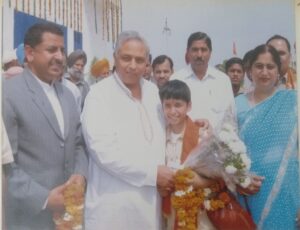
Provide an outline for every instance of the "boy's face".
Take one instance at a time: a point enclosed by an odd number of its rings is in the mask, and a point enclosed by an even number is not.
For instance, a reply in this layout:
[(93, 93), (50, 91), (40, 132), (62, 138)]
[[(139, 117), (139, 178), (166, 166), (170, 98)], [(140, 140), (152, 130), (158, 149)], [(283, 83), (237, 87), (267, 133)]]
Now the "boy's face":
[(186, 117), (187, 113), (190, 111), (191, 107), (191, 103), (187, 103), (186, 101), (179, 99), (164, 99), (162, 103), (164, 114), (168, 124), (172, 127), (172, 126), (176, 126), (184, 124)]

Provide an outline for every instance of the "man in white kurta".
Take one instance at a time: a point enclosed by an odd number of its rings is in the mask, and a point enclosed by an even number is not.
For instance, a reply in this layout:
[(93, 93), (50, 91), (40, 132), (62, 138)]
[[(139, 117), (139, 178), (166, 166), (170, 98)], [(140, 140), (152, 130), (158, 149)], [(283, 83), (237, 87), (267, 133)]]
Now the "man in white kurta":
[(186, 55), (189, 65), (173, 74), (171, 80), (177, 79), (185, 82), (189, 86), (191, 93), (192, 108), (188, 115), (194, 120), (201, 118), (207, 119), (214, 129), (217, 129), (222, 123), (224, 119), (231, 120), (235, 118), (235, 103), (231, 83), (229, 77), (224, 73), (208, 65), (212, 51), (212, 47), (211, 40), (208, 35), (202, 32), (196, 32), (191, 34), (188, 40)]
[[(141, 41), (134, 38), (121, 44), (126, 48), (116, 48), (115, 55), (116, 72), (111, 76), (92, 86), (86, 100), (82, 115), (82, 121), (85, 139), (90, 153), (89, 172), (85, 211), (85, 230), (96, 230), (100, 229), (115, 230), (121, 229), (128, 230), (153, 230), (160, 229), (161, 213), (161, 202), (156, 186), (159, 186), (160, 176), (159, 167), (164, 167), (165, 151), (165, 128), (159, 112), (160, 104), (157, 87), (138, 75), (146, 65), (143, 60), (147, 53), (143, 54), (144, 50), (140, 50), (140, 46), (145, 44)], [(133, 86), (138, 89), (140, 96), (137, 97)], [(174, 173), (170, 170), (170, 179)], [(135, 76), (139, 76), (136, 80), (132, 80)]]

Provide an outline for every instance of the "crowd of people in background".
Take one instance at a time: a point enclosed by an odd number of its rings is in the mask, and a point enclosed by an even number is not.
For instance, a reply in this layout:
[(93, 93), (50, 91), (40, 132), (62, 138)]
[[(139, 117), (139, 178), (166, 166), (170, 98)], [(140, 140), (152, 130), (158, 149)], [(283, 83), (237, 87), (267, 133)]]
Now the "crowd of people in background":
[[(85, 77), (87, 54), (82, 50), (76, 50), (67, 55), (64, 49), (64, 34), (55, 23), (38, 23), (29, 28), (25, 34), (24, 41), (16, 50), (4, 53), (2, 79), (2, 121), (3, 142), (2, 149), (4, 202), (3, 207), (3, 229), (30, 230), (55, 229), (54, 214), (61, 213), (65, 210), (64, 191), (69, 184), (74, 183), (86, 189), (84, 207), (84, 230), (107, 229), (150, 229), (176, 229), (174, 213), (167, 217), (162, 213), (165, 201), (174, 193), (174, 172), (181, 167), (192, 148), (204, 138), (203, 133), (217, 133), (225, 119), (234, 125), (240, 138), (245, 144), (252, 163), (250, 171), (253, 172), (250, 185), (246, 188), (240, 189), (236, 195), (242, 205), (248, 208), (258, 229), (298, 229), (300, 221), (300, 190), (297, 121), (297, 79), (295, 70), (290, 67), (291, 49), (289, 41), (281, 35), (275, 35), (247, 52), (243, 57), (226, 57), (225, 65), (210, 66), (213, 45), (210, 36), (203, 32), (193, 32), (187, 39), (186, 52), (182, 54), (188, 65), (175, 72), (172, 57), (162, 54), (153, 58), (146, 40), (138, 32), (132, 31), (121, 32), (114, 47), (114, 63), (110, 63), (106, 58), (95, 60)], [(198, 217), (199, 221), (198, 229), (217, 229), (202, 209)], [(205, 188), (216, 179), (204, 177), (195, 173), (192, 186)], [(246, 195), (248, 202), (243, 202)]]

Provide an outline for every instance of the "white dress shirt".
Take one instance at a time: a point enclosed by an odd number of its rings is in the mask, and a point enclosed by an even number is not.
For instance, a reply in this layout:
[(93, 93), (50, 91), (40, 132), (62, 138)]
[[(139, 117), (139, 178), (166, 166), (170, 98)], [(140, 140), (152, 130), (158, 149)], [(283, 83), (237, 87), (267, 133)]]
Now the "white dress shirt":
[(188, 115), (194, 120), (203, 118), (208, 119), (213, 128), (217, 128), (224, 120), (224, 115), (226, 114), (235, 120), (235, 105), (233, 93), (231, 84), (230, 80), (228, 76), (222, 72), (212, 67), (208, 67), (206, 75), (201, 80), (197, 78), (192, 69), (190, 65), (185, 68), (175, 73), (171, 76), (171, 80), (177, 79), (185, 82), (189, 86), (191, 93), (192, 108)]
[(62, 136), (64, 136), (64, 123), (63, 112), (55, 89), (53, 84), (50, 85), (42, 81), (36, 76), (33, 74), (41, 86), (47, 97), (48, 98), (54, 112), (56, 116)]
[(157, 165), (164, 165), (165, 157), (165, 127), (162, 121), (162, 115), (158, 112), (161, 107), (157, 87), (148, 81), (141, 79), (142, 97), (141, 101), (134, 98), (116, 74), (94, 85), (87, 96), (82, 114), (83, 131), (90, 155), (89, 164), (89, 171), (85, 210), (85, 228), (89, 230), (106, 229), (123, 229), (138, 230), (142, 229), (149, 230), (160, 229), (161, 211), (160, 198), (156, 190)]
[(183, 143), (184, 129), (183, 130), (181, 133), (177, 133), (179, 134), (173, 132), (169, 129), (167, 129), (166, 138), (166, 157), (165, 155), (166, 161), (166, 165), (171, 168), (175, 170), (182, 168), (181, 165), (181, 161), (182, 147)]

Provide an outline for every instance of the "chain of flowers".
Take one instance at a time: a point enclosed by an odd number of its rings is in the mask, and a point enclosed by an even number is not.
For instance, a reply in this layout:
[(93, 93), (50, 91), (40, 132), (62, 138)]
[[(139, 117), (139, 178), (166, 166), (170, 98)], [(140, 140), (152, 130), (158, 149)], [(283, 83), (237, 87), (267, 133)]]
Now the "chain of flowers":
[(205, 209), (210, 211), (214, 211), (225, 207), (230, 200), (230, 198), (227, 192), (223, 192), (218, 182), (215, 183), (208, 188), (195, 189), (190, 185), (187, 184), (186, 181), (193, 178), (193, 171), (187, 167), (186, 169), (178, 170), (175, 176), (175, 193), (171, 198), (171, 202), (172, 206), (175, 210), (176, 216), (176, 225), (178, 230), (197, 230), (197, 219), (199, 208)]
[(175, 193), (171, 198), (171, 202), (172, 206), (175, 210), (176, 216), (176, 225), (178, 230), (197, 230), (197, 218), (198, 210), (204, 200), (204, 194), (196, 190), (191, 186), (185, 183), (187, 179), (192, 179), (193, 174), (191, 169), (184, 169), (182, 170), (178, 170), (175, 177)]
[(53, 218), (56, 226), (55, 225), (55, 230), (82, 230), (83, 228), (83, 217), (84, 191), (84, 187), (74, 183), (69, 185), (68, 185), (64, 192), (65, 211), (62, 215), (58, 213), (55, 213)]

